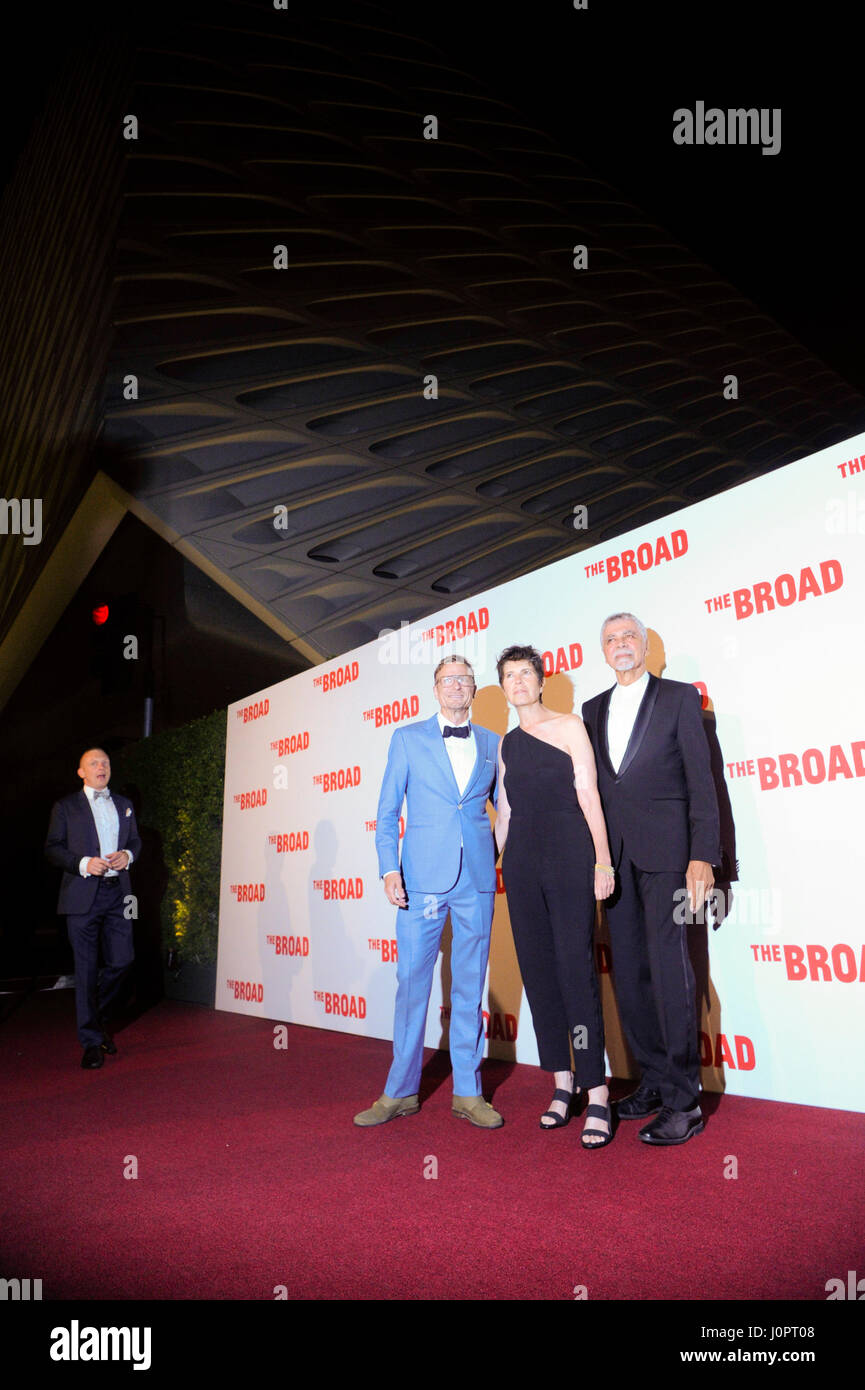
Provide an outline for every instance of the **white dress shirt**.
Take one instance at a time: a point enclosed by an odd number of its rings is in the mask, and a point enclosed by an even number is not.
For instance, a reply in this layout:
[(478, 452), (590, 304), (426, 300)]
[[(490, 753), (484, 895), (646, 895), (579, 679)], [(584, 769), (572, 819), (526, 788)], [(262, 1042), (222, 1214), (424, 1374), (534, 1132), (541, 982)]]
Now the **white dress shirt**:
[[(448, 754), (460, 796), (464, 793), (475, 764), (477, 753), (476, 740), (469, 721), (469, 738), (451, 738), (443, 739), (445, 748)], [(463, 728), (465, 725), (456, 726), (439, 712), (437, 717), (442, 735), (446, 726)]]
[[(119, 819), (116, 807), (109, 793), (109, 798), (100, 798), (102, 818), (94, 811), (94, 793), (96, 789), (85, 784), (83, 789), (94, 815), (100, 847), (99, 857), (104, 858), (117, 851), (119, 834)], [(79, 863), (79, 874), (84, 877), (92, 876), (86, 871), (90, 856), (83, 856)], [(108, 877), (118, 876), (118, 871), (109, 868), (103, 876)], [(130, 850), (123, 850), (128, 856), (127, 868), (132, 865), (133, 859)]]
[(622, 685), (617, 682), (612, 692), (608, 714), (607, 738), (610, 760), (614, 770), (618, 772), (627, 748), (640, 705), (647, 688), (648, 678), (648, 671), (644, 671), (643, 675), (636, 681), (628, 685)]

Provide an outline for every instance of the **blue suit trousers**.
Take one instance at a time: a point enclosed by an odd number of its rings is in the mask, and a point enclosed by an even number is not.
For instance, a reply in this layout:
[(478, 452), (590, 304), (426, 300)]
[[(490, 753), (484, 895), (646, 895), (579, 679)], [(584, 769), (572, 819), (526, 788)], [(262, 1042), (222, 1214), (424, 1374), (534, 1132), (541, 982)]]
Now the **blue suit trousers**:
[(446, 917), (450, 911), (452, 931), (450, 1041), (454, 1093), (461, 1096), (481, 1095), (480, 1070), (484, 1040), (481, 1004), (488, 961), (495, 893), (479, 891), (463, 856), (456, 884), (445, 894), (409, 892), (408, 908), (398, 910), (396, 928), (398, 957), (394, 1033), (394, 1060), (385, 1085), (385, 1094), (393, 1098), (417, 1094), (421, 1075), (423, 1043), (434, 970)]

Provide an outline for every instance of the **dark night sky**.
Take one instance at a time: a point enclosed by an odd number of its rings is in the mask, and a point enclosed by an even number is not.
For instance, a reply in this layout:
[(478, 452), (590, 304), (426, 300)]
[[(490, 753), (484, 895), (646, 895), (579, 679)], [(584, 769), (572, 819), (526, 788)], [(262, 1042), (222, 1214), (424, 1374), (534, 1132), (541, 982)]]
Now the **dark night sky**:
[[(864, 393), (865, 355), (861, 343), (865, 282), (861, 269), (860, 167), (861, 81), (847, 0), (831, 0), (796, 11), (764, 0), (728, 0), (722, 5), (590, 0), (588, 10), (576, 11), (571, 0), (502, 5), (499, 0), (440, 0), (424, 5), (381, 0), (382, 23), (392, 14), (394, 29), (415, 32), (439, 46), (453, 65), (479, 74), (494, 93), (513, 103), (556, 137), (561, 148), (580, 157), (718, 270)], [(24, 23), (9, 63), (25, 80), (2, 94), (5, 141), (0, 177), (6, 178), (39, 108), (55, 59), (73, 42), (83, 42), (101, 26), (97, 9), (39, 6)], [(777, 156), (764, 156), (754, 147), (676, 147), (672, 139), (672, 112), (681, 105), (693, 108), (697, 100), (721, 107), (782, 108), (782, 148)], [(144, 39), (155, 32), (155, 4), (142, 4), (134, 21)], [(273, 0), (260, 0), (264, 19), (274, 22)]]
[[(489, 16), (484, 41), (475, 33), (476, 69), (485, 61), (492, 78), (505, 77), (512, 101), (544, 116), (565, 150), (579, 156), (703, 258), (864, 393), (865, 355), (862, 344), (865, 279), (861, 270), (861, 140), (865, 124), (848, 17), (839, 0), (799, 10), (755, 0), (748, 4), (643, 3), (590, 0), (588, 11), (574, 11), (571, 0), (544, 0), (523, 9), (521, 24), (505, 29), (495, 17), (499, 6), (484, 0), (471, 11)], [(781, 108), (782, 150), (770, 157), (751, 147), (682, 147), (672, 143), (673, 111), (701, 100), (708, 106)]]

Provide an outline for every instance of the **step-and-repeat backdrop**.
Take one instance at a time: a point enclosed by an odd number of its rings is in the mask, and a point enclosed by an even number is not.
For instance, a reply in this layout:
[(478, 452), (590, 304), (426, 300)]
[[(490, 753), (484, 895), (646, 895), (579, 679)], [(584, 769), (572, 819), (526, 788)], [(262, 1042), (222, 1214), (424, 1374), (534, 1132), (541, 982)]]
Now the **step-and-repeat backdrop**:
[[(703, 1086), (743, 1095), (865, 1111), (865, 958), (861, 877), (865, 757), (865, 434), (649, 525), (478, 595), (232, 705), (228, 716), (218, 970), (216, 1007), (278, 1020), (383, 1038), (391, 1037), (396, 968), (395, 918), (378, 878), (374, 836), (378, 794), (393, 727), (435, 713), (433, 670), (440, 658), (456, 650), (474, 665), (478, 687), (473, 720), (502, 734), (516, 722), (496, 683), (496, 657), (511, 643), (531, 643), (544, 654), (547, 706), (579, 713), (583, 701), (614, 682), (601, 654), (599, 634), (604, 617), (624, 609), (636, 613), (650, 630), (649, 670), (694, 685), (700, 690), (718, 789), (725, 863), (712, 917), (687, 929), (697, 983)], [(535, 1038), (518, 971), (500, 878), (485, 1006), (489, 1055), (538, 1064)], [(633, 1074), (616, 1011), (614, 965), (601, 913), (595, 949), (603, 990), (609, 1065), (614, 1075)], [(448, 1045), (449, 935), (446, 927), (429, 1009), (426, 1045)]]

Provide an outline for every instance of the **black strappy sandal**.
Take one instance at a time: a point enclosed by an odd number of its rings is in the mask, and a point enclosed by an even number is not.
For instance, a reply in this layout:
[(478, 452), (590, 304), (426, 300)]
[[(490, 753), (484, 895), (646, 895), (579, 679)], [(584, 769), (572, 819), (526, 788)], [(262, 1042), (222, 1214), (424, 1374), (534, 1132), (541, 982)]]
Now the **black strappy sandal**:
[[(568, 1106), (564, 1118), (551, 1110), (544, 1112), (538, 1126), (543, 1130), (554, 1130), (565, 1126), (570, 1122), (572, 1102), (579, 1093), (579, 1089), (567, 1091), (558, 1087), (554, 1092), (553, 1100), (563, 1102)], [(552, 1124), (544, 1124), (543, 1120), (548, 1118), (552, 1120)]]
[[(584, 1149), (589, 1150), (600, 1149), (606, 1146), (613, 1140), (613, 1127), (611, 1106), (609, 1102), (607, 1105), (589, 1104), (585, 1113), (587, 1119), (591, 1118), (605, 1121), (609, 1129), (608, 1135), (596, 1128), (589, 1128), (584, 1130), (581, 1136), (581, 1144)], [(586, 1135), (598, 1135), (602, 1142), (596, 1143), (586, 1143)]]

